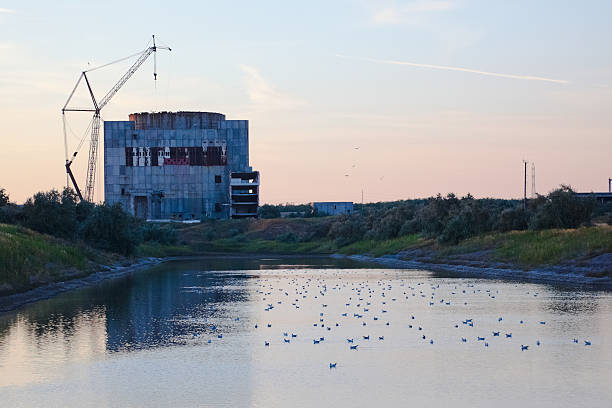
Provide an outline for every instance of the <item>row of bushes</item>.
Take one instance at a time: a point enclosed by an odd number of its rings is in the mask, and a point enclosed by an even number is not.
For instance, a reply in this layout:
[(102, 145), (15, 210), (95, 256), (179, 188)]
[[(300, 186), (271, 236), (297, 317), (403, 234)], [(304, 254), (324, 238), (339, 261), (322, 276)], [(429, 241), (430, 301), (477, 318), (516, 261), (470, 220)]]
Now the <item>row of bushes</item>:
[[(364, 205), (359, 209), (359, 213), (348, 216), (342, 216), (330, 225), (328, 236), (339, 245), (346, 245), (363, 239), (382, 240), (417, 233), (427, 238), (432, 238), (441, 243), (455, 244), (462, 240), (490, 231), (539, 230), (554, 228), (575, 228), (584, 224), (589, 224), (596, 206), (595, 200), (579, 197), (569, 186), (562, 186), (547, 195), (528, 200), (526, 209), (521, 201), (515, 200), (485, 199), (476, 199), (470, 195), (460, 198), (451, 193), (445, 197), (439, 195), (426, 200), (414, 200), (399, 202), (396, 206), (382, 205)], [(600, 212), (606, 209), (597, 208)]]
[(5, 190), (0, 188), (0, 222), (5, 223), (20, 224), (35, 231), (72, 241), (82, 241), (91, 246), (102, 250), (127, 255), (133, 254), (138, 244), (147, 241), (155, 241), (165, 244), (171, 244), (175, 242), (177, 236), (176, 231), (169, 226), (161, 226), (157, 224), (145, 223), (123, 210), (120, 205), (94, 204), (83, 201), (79, 201), (74, 191), (69, 188), (64, 189), (61, 193), (56, 190), (45, 192), (39, 192), (27, 200), (23, 206), (18, 206), (10, 202), (9, 197)]

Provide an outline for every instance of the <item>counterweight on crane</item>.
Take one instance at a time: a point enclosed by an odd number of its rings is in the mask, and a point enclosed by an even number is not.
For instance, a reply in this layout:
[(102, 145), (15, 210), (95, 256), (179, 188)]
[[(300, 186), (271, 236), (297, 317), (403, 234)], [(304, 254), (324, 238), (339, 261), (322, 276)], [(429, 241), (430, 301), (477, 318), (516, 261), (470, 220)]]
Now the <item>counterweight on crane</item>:
[[(138, 53), (104, 65), (84, 71), (80, 75), (62, 110), (65, 148), (66, 159), (65, 166), (67, 174), (75, 188), (77, 194), (81, 200), (93, 201), (94, 197), (99, 135), (101, 118), (100, 113), (103, 108), (108, 104), (113, 97), (146, 60), (152, 54), (154, 54), (154, 80), (157, 80), (156, 63), (156, 53), (158, 49), (163, 49), (171, 51), (170, 47), (156, 45), (156, 40), (153, 34), (153, 41), (152, 45), (143, 51)], [(93, 117), (90, 124), (91, 132), (89, 154), (87, 170), (85, 196), (83, 197), (71, 170), (71, 166), (79, 151), (83, 143), (84, 139), (82, 139), (77, 148), (69, 159), (68, 154), (67, 137), (65, 112), (93, 112)], [(138, 55), (138, 59), (99, 102), (95, 98), (87, 73)], [(92, 102), (93, 107), (70, 107), (69, 104), (82, 80), (84, 80), (89, 92)]]

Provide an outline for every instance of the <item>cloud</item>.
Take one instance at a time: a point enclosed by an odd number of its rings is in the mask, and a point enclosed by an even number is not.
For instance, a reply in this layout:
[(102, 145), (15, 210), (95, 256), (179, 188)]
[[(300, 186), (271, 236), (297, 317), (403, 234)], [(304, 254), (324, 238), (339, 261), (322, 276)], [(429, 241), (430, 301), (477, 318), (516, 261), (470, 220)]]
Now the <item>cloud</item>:
[(276, 110), (290, 110), (305, 105), (304, 101), (282, 93), (274, 88), (264, 79), (256, 68), (246, 65), (241, 65), (241, 69), (245, 75), (248, 95), (254, 109), (263, 111)]
[(14, 14), (16, 11), (13, 9), (4, 8), (0, 8), (0, 14)]
[(457, 71), (504, 78), (550, 82), (555, 83), (566, 84), (570, 81), (559, 79), (555, 79), (536, 76), (499, 73), (478, 70), (461, 67), (456, 67), (436, 65), (401, 61), (375, 59), (369, 58), (360, 58), (341, 55), (337, 54), (336, 57), (340, 58), (384, 64), (408, 66), (414, 67), (453, 71)]
[(395, 4), (391, 6), (380, 9), (374, 13), (373, 21), (378, 24), (396, 24), (409, 21), (417, 15), (424, 13), (446, 11), (454, 8), (454, 4), (452, 1), (444, 0), (416, 0), (404, 5), (399, 5)]

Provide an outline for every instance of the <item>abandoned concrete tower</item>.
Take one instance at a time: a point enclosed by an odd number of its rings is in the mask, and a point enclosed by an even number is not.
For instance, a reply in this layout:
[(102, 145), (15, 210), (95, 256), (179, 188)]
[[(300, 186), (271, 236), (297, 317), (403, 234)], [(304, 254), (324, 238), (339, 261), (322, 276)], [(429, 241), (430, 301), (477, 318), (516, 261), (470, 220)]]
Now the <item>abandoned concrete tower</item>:
[(105, 201), (110, 204), (119, 203), (128, 211), (138, 217), (154, 220), (172, 219), (177, 220), (190, 220), (205, 217), (222, 219), (233, 218), (256, 217), (259, 200), (259, 173), (249, 166), (248, 120), (226, 120), (224, 114), (204, 112), (163, 112), (159, 113), (137, 113), (129, 115), (129, 121), (104, 121), (104, 169)]

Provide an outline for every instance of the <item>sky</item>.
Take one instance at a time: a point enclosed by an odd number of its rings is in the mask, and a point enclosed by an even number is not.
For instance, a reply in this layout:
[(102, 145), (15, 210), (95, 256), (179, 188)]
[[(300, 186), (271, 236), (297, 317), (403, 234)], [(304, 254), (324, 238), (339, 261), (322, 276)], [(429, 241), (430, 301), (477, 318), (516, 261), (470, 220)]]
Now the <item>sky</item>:
[[(228, 119), (249, 119), (251, 165), (261, 172), (261, 203), (328, 201), (360, 201), (371, 202), (426, 197), (440, 193), (472, 194), (477, 197), (520, 198), (523, 193), (523, 159), (536, 164), (536, 192), (545, 193), (564, 183), (579, 191), (607, 191), (608, 177), (612, 177), (612, 1), (576, 1), (412, 0), (244, 1), (0, 1), (0, 187), (7, 189), (13, 202), (21, 202), (40, 190), (60, 189), (66, 184), (61, 109), (81, 71), (143, 50), (153, 33), (173, 50), (157, 54), (158, 82), (153, 81), (153, 62), (150, 58), (101, 112), (104, 120), (126, 120), (130, 112), (198, 110), (226, 113)], [(131, 64), (132, 60), (90, 73), (94, 90), (99, 99)], [(69, 150), (74, 150), (89, 118), (75, 114), (69, 118)], [(86, 142), (73, 165), (78, 182), (84, 186), (87, 151)], [(103, 200), (103, 176), (99, 165), (96, 200)]]

